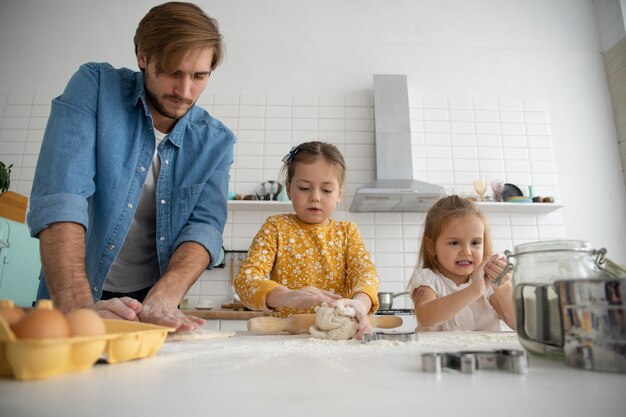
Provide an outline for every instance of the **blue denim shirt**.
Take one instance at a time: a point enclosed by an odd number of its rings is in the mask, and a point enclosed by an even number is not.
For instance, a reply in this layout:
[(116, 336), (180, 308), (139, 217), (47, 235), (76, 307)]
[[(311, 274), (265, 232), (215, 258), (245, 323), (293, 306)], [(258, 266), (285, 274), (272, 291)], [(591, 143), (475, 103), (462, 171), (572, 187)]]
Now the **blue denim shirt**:
[[(154, 152), (155, 139), (150, 111), (146, 101), (143, 74), (125, 68), (117, 69), (108, 64), (89, 63), (81, 66), (71, 79), (62, 95), (54, 99), (39, 156), (31, 195), (28, 222), (32, 236), (37, 236), (42, 229), (55, 222), (74, 222), (83, 225), (86, 231), (86, 271), (94, 300), (99, 300), (107, 273), (128, 232)], [(211, 255), (211, 269), (218, 259), (222, 242), (222, 235), (227, 216), (227, 198), (230, 168), (233, 163), (235, 136), (229, 129), (198, 106), (194, 106), (177, 123), (158, 149), (161, 165), (156, 188), (157, 225), (156, 232), (158, 259), (161, 276), (165, 272), (172, 254), (182, 242), (193, 241), (204, 246)], [(38, 298), (49, 297), (43, 278), (39, 289)]]

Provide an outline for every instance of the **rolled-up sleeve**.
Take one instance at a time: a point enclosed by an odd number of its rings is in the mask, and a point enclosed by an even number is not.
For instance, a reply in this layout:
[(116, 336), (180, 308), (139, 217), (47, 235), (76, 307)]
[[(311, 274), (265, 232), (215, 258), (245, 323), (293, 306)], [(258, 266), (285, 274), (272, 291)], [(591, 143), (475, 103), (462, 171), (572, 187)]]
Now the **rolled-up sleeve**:
[(266, 299), (269, 293), (282, 285), (270, 279), (270, 273), (274, 265), (277, 247), (277, 231), (274, 225), (266, 221), (255, 237), (249, 249), (247, 258), (241, 265), (238, 275), (235, 280), (234, 287), (242, 302), (245, 306), (254, 310), (260, 310), (271, 314), (271, 310), (266, 306)]
[(76, 222), (88, 229), (88, 199), (94, 192), (96, 127), (97, 121), (96, 113), (98, 88), (98, 70), (86, 63), (72, 77), (62, 95), (52, 101), (51, 111), (44, 136), (35, 174), (31, 196), (28, 223), (32, 237), (36, 236), (50, 224), (57, 222)]

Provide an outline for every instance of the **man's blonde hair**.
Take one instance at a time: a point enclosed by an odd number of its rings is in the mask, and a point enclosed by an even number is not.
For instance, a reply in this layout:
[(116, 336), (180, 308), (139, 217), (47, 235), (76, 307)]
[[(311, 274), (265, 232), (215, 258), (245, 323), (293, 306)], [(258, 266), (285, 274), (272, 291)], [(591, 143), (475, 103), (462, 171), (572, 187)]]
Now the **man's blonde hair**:
[(212, 71), (222, 62), (224, 51), (222, 36), (219, 32), (218, 22), (205, 14), (201, 8), (192, 3), (178, 2), (169, 2), (153, 7), (139, 23), (134, 38), (135, 54), (139, 49), (146, 58), (146, 63), (155, 62), (157, 73), (174, 72), (190, 51), (198, 51), (206, 49), (213, 49), (213, 56), (211, 64)]

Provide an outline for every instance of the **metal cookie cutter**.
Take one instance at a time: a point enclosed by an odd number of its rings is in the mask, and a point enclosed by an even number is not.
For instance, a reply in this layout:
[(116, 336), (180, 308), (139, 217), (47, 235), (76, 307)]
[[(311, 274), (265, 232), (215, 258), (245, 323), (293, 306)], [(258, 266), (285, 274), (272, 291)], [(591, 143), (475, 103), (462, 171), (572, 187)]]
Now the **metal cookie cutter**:
[(439, 373), (445, 368), (459, 371), (462, 373), (472, 374), (478, 369), (494, 369), (519, 374), (526, 374), (528, 361), (525, 350), (505, 349), (501, 350), (487, 351), (472, 351), (433, 353), (425, 353), (421, 355), (422, 361), (422, 369), (424, 372)]
[(384, 332), (375, 332), (372, 334), (365, 334), (363, 337), (363, 343), (380, 340), (399, 341), (405, 342), (412, 341), (416, 341), (417, 337), (415, 332), (399, 332), (388, 331)]

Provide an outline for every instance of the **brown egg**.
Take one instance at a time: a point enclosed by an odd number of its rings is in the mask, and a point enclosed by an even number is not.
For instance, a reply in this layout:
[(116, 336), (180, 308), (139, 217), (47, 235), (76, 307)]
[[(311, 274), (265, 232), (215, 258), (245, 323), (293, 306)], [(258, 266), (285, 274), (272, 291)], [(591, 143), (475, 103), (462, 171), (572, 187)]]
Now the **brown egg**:
[(18, 339), (28, 339), (63, 338), (69, 336), (69, 327), (67, 321), (62, 313), (53, 307), (51, 300), (40, 300), (36, 308), (25, 314), (23, 318), (18, 321), (13, 327), (13, 331)]
[(9, 326), (13, 325), (23, 317), (25, 313), (23, 309), (15, 306), (12, 300), (0, 300), (0, 317), (2, 317)]
[(103, 319), (93, 310), (85, 308), (72, 311), (65, 316), (68, 323), (70, 332), (70, 336), (96, 336), (106, 334), (106, 328)]

